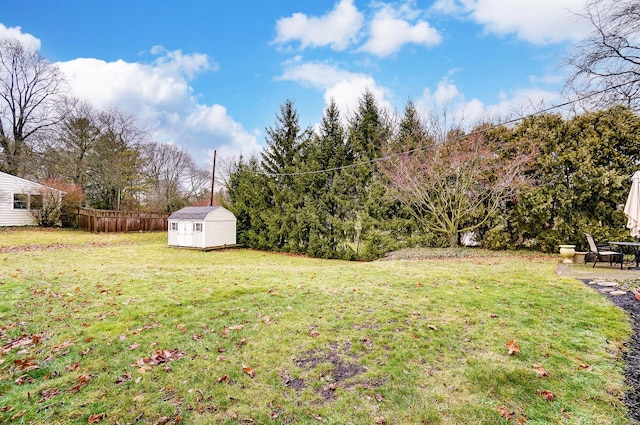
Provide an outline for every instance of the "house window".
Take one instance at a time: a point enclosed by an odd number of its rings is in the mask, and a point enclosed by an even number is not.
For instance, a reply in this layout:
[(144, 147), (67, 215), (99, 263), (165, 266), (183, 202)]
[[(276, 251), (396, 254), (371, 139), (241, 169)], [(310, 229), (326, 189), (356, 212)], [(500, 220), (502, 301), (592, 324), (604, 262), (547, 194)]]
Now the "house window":
[(194, 231), (199, 232), (203, 231), (202, 230), (202, 223), (194, 223)]
[(174, 222), (170, 223), (170, 230), (173, 231), (177, 231), (178, 229), (178, 223)]
[(28, 208), (28, 195), (26, 194), (14, 194), (13, 197), (13, 209), (22, 210), (27, 210)]

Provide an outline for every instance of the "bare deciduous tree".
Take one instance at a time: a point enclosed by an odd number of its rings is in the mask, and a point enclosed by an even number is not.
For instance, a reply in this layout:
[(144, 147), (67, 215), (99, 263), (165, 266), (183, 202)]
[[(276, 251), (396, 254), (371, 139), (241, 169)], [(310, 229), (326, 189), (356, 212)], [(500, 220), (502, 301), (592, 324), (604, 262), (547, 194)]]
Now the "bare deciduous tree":
[(7, 39), (0, 42), (0, 169), (16, 175), (25, 175), (27, 153), (31, 148), (30, 143), (36, 134), (53, 125), (60, 119), (55, 106), (66, 89), (64, 78), (60, 70), (37, 52), (25, 48), (19, 41)]
[(451, 246), (458, 245), (460, 233), (471, 231), (483, 225), (503, 204), (514, 192), (515, 184), (526, 161), (524, 156), (516, 155), (514, 159), (507, 161), (499, 156), (488, 144), (483, 133), (479, 132), (465, 136), (450, 131), (450, 139), (443, 143), (433, 143), (429, 140), (425, 140), (421, 148), (414, 148), (410, 153), (392, 157), (380, 166), (388, 180), (388, 190), (391, 195), (408, 209), (424, 230), (445, 236)]
[(145, 201), (148, 207), (154, 210), (172, 212), (184, 206), (198, 202), (204, 198), (209, 199), (208, 195), (211, 182), (211, 173), (203, 169), (196, 164), (191, 155), (179, 146), (168, 144), (160, 144), (153, 142), (145, 145), (142, 149), (145, 161), (144, 172), (147, 178), (148, 184)]
[(585, 39), (575, 45), (572, 53), (566, 62), (574, 69), (567, 82), (567, 90), (572, 91), (581, 96), (588, 96), (587, 105), (604, 106), (620, 103), (635, 108), (640, 106), (638, 95), (640, 91), (640, 3), (636, 0), (588, 0), (580, 16), (589, 22), (592, 28), (591, 34)]

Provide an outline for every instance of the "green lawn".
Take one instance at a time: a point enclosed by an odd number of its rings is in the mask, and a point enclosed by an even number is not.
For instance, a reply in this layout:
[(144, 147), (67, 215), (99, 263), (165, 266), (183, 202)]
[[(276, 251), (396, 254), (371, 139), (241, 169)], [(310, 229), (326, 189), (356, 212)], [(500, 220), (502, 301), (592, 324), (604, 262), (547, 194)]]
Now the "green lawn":
[(502, 255), (476, 250), (427, 260), (362, 262), (330, 261), (241, 249), (205, 252), (167, 248), (165, 234), (95, 235), (80, 231), (0, 231), (0, 423), (83, 424), (91, 423), (282, 424), (626, 424), (622, 348), (631, 331), (626, 316), (604, 298), (577, 281), (554, 274), (559, 257), (510, 253)]

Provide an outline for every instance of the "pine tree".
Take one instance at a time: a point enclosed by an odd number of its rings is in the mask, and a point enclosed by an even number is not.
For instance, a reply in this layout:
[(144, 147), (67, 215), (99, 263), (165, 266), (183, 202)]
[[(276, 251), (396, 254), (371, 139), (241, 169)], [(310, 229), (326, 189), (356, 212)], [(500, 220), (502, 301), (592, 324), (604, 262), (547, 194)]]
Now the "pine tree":
[(341, 122), (340, 111), (333, 100), (326, 109), (317, 132), (303, 146), (301, 152), (302, 174), (296, 178), (297, 191), (302, 197), (302, 204), (296, 215), (295, 235), (299, 251), (311, 256), (329, 258), (351, 258), (344, 235), (343, 223), (349, 212), (349, 205), (344, 202), (345, 185), (342, 176), (344, 166), (351, 164), (351, 159), (346, 150), (346, 132)]
[(345, 200), (349, 207), (350, 213), (346, 221), (346, 232), (353, 242), (357, 255), (375, 256), (374, 251), (380, 251), (374, 246), (381, 244), (376, 235), (381, 211), (377, 208), (383, 200), (380, 195), (385, 191), (381, 189), (373, 191), (370, 189), (381, 186), (380, 177), (375, 160), (382, 156), (383, 148), (388, 142), (391, 132), (391, 127), (386, 116), (380, 108), (372, 91), (366, 90), (361, 97), (358, 107), (349, 121), (346, 153), (353, 162), (353, 166), (345, 170), (343, 174), (345, 184), (348, 189)]
[(303, 142), (310, 133), (309, 129), (301, 129), (299, 122), (299, 117), (292, 100), (288, 100), (280, 107), (280, 114), (276, 116), (275, 126), (266, 129), (267, 148), (263, 151), (261, 164), (262, 168), (269, 178), (267, 188), (267, 196), (270, 202), (264, 213), (264, 220), (266, 225), (265, 234), (271, 249), (280, 250), (288, 250), (290, 228), (294, 227), (295, 213), (301, 202), (299, 194), (295, 191), (294, 178), (291, 174), (299, 170), (300, 160), (300, 150)]
[(257, 158), (253, 157), (246, 162), (241, 157), (231, 172), (226, 187), (226, 200), (223, 205), (235, 214), (237, 220), (238, 242), (252, 248), (268, 250), (272, 248), (266, 233), (265, 217), (269, 210), (270, 200), (268, 196), (268, 179), (262, 172)]

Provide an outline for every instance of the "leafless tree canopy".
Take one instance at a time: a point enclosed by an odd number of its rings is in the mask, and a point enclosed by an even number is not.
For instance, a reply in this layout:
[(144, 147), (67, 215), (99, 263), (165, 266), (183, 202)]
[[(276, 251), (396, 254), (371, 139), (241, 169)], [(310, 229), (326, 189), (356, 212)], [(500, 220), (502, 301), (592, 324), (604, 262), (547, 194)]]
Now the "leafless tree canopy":
[(580, 15), (592, 25), (592, 31), (589, 37), (576, 44), (567, 62), (574, 70), (568, 81), (567, 89), (581, 97), (589, 96), (585, 106), (609, 106), (622, 103), (635, 109), (640, 105), (639, 93), (640, 89), (640, 3), (636, 0), (589, 0)]
[(445, 143), (427, 144), (408, 154), (394, 157), (382, 165), (382, 169), (388, 179), (388, 191), (395, 199), (405, 205), (423, 229), (446, 236), (451, 246), (455, 246), (461, 233), (473, 230), (484, 224), (513, 194), (527, 159), (525, 155), (516, 155), (511, 161), (499, 160), (497, 152), (490, 147), (482, 133), (465, 136), (450, 132), (449, 139)]
[(0, 41), (0, 147), (1, 151), (0, 168), (14, 174), (23, 174), (24, 161), (30, 147), (29, 143), (35, 134), (56, 123), (59, 119), (56, 106), (66, 88), (64, 79), (60, 70), (37, 52), (25, 49), (19, 41), (6, 39)]

